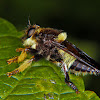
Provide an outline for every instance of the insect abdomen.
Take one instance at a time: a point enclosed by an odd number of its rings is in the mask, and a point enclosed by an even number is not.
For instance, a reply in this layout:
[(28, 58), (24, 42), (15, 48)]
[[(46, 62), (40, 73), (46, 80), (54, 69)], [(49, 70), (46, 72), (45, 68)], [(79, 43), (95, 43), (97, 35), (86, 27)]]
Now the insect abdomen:
[(70, 71), (75, 74), (77, 75), (82, 74), (84, 75), (88, 73), (91, 74), (97, 75), (100, 74), (100, 71), (97, 69), (93, 67), (91, 67), (87, 65), (86, 65), (78, 60), (75, 60), (73, 64), (70, 68)]

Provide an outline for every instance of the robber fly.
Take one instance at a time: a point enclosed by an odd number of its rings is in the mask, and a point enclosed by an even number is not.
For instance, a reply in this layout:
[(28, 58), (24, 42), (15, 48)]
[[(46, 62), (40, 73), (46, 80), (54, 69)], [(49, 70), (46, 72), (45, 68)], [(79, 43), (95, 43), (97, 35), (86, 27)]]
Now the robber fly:
[(27, 57), (27, 53), (30, 52), (33, 54), (31, 58), (27, 60), (26, 60), (16, 69), (11, 72), (8, 72), (7, 74), (8, 78), (17, 73), (22, 72), (31, 65), (32, 61), (36, 61), (43, 57), (47, 60), (51, 61), (52, 62), (58, 66), (61, 66), (64, 72), (65, 76), (65, 81), (68, 85), (69, 86), (77, 92), (75, 93), (79, 93), (78, 89), (77, 88), (70, 80), (68, 73), (70, 71), (72, 73), (77, 74), (85, 74), (89, 73), (90, 74), (98, 75), (100, 74), (100, 70), (96, 68), (99, 67), (100, 67), (100, 65), (97, 63), (90, 57), (85, 53), (74, 45), (70, 43), (70, 42), (66, 40), (67, 38), (67, 34), (61, 30), (59, 30), (51, 28), (42, 28), (38, 25), (33, 25), (29, 24), (25, 34), (23, 38), (22, 37), (23, 42), (23, 46), (24, 44), (25, 48), (19, 48), (15, 50), (18, 52), (22, 51), (21, 52), (20, 56), (15, 57), (8, 60), (7, 63), (10, 64), (13, 62), (21, 62)]

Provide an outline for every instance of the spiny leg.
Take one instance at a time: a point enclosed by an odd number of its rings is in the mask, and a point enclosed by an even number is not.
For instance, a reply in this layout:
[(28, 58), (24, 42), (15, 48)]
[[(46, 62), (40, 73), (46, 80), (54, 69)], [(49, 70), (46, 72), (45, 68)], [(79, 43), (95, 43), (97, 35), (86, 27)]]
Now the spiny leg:
[(67, 72), (66, 71), (66, 76), (68, 77), (65, 77), (65, 81), (68, 85), (69, 86), (74, 90), (75, 90), (77, 94), (80, 93), (75, 85), (70, 81), (69, 80), (68, 76), (69, 78), (69, 76)]
[(8, 65), (9, 64), (13, 63), (18, 62), (18, 63), (23, 61), (26, 57), (27, 56), (26, 49), (27, 48), (19, 48), (15, 50), (18, 52), (22, 51), (20, 55), (16, 57), (10, 58), (12, 59), (7, 60)]
[(8, 60), (7, 61), (8, 64), (11, 65), (9, 64), (14, 63), (18, 61), (18, 56), (16, 57), (14, 57)]
[(29, 48), (31, 47), (27, 47), (25, 48), (20, 48), (16, 49), (16, 52), (20, 52), (21, 50), (21, 54), (19, 56), (11, 58), (12, 59), (7, 60), (8, 65), (9, 64), (13, 63), (18, 62), (18, 63), (23, 61), (27, 56), (27, 52), (34, 53), (38, 52), (34, 49)]
[(7, 76), (10, 77), (15, 74), (20, 73), (18, 72), (22, 72), (31, 65), (33, 59), (28, 59), (24, 61), (19, 67), (14, 70), (10, 72), (7, 72)]
[(70, 80), (68, 73), (68, 69), (65, 63), (63, 64), (64, 68), (65, 78), (66, 85), (67, 83), (69, 87), (70, 86), (73, 90), (75, 90), (77, 94), (80, 93), (77, 88)]
[(20, 66), (11, 72), (8, 72), (7, 75), (8, 77), (12, 77), (11, 76), (20, 72), (22, 72), (31, 65), (32, 61), (36, 61), (40, 59), (42, 56), (37, 54), (37, 55), (31, 57), (31, 59), (28, 59), (23, 62)]

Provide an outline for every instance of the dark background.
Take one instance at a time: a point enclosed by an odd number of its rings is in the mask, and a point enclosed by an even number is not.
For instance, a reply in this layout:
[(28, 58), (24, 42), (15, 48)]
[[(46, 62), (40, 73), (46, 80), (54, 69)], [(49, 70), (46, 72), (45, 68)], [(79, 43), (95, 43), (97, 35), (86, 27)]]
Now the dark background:
[[(90, 0), (0, 0), (0, 17), (5, 19), (9, 21), (13, 24), (14, 24), (16, 28), (20, 31), (20, 30), (24, 30), (27, 25), (28, 21), (28, 16), (30, 16), (31, 23), (40, 25), (42, 27), (50, 27), (58, 29), (61, 29), (67, 32), (68, 34), (68, 40), (73, 43), (84, 51), (90, 56), (100, 63), (100, 53), (99, 51), (100, 47), (99, 42), (100, 44), (100, 0), (94, 0), (96, 1)], [(87, 75), (89, 76), (83, 76), (86, 88), (86, 89), (95, 91), (97, 94), (98, 95), (100, 96), (100, 76), (93, 76)]]

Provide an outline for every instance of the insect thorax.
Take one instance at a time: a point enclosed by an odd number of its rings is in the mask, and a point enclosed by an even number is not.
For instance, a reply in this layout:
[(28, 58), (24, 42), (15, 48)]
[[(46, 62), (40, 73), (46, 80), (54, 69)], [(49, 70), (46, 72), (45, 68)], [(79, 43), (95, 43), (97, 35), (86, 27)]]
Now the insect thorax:
[(67, 34), (64, 32), (60, 33), (60, 31), (54, 30), (49, 28), (45, 28), (47, 29), (44, 29), (38, 33), (39, 34), (34, 37), (35, 38), (31, 37), (25, 40), (24, 45), (31, 45), (32, 50), (33, 49), (35, 49), (39, 52), (37, 53), (41, 55), (48, 60), (55, 61), (59, 63), (60, 62), (68, 63), (67, 64), (68, 68), (70, 68), (70, 67), (76, 59), (72, 56), (62, 50), (58, 49), (55, 44), (54, 46), (51, 42), (52, 41), (60, 42), (65, 40), (67, 38)]
[(37, 40), (38, 44), (36, 47), (36, 49), (38, 52), (38, 54), (42, 55), (44, 57), (48, 60), (55, 61), (61, 61), (62, 60), (61, 56), (58, 51), (58, 48), (54, 45), (50, 43), (55, 37), (54, 35), (50, 36), (49, 34), (47, 34), (39, 36)]

